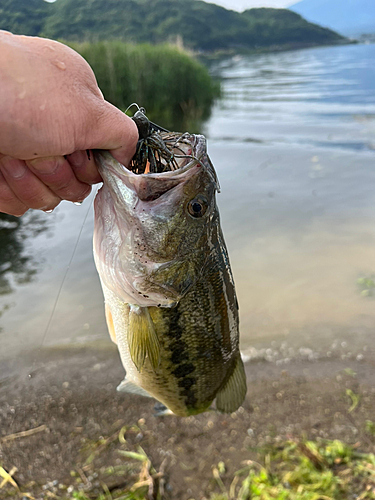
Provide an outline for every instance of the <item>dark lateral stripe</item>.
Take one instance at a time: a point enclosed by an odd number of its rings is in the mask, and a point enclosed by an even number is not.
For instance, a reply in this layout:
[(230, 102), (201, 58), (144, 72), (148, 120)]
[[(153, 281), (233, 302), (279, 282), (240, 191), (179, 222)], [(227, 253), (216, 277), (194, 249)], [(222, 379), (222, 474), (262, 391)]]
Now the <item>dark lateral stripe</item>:
[(178, 386), (188, 390), (189, 389), (196, 383), (196, 379), (191, 377), (187, 377), (178, 381)]
[(183, 378), (192, 373), (195, 369), (194, 365), (190, 363), (185, 363), (177, 366), (175, 370), (172, 371), (172, 374), (176, 376), (177, 379)]
[(171, 359), (170, 357), (171, 362), (175, 365), (179, 365), (183, 363), (189, 359), (188, 352), (188, 347), (186, 343), (181, 341), (175, 341), (177, 342), (172, 342), (169, 346), (170, 351), (171, 349)]
[(197, 383), (195, 378), (186, 376), (193, 372), (196, 368), (189, 361), (189, 346), (181, 339), (184, 333), (180, 323), (181, 312), (178, 304), (176, 307), (170, 310), (169, 321), (169, 329), (166, 333), (168, 336), (170, 341), (169, 348), (171, 352), (170, 361), (176, 367), (172, 373), (178, 380), (177, 384), (180, 389), (179, 393), (184, 399), (185, 405), (187, 408), (194, 409), (196, 408), (197, 400), (193, 386)]
[(191, 408), (195, 408), (197, 402), (197, 398), (193, 389), (192, 390), (193, 387), (196, 383), (196, 379), (191, 377), (187, 377), (178, 381), (178, 386), (182, 389), (180, 393), (184, 398), (186, 407)]

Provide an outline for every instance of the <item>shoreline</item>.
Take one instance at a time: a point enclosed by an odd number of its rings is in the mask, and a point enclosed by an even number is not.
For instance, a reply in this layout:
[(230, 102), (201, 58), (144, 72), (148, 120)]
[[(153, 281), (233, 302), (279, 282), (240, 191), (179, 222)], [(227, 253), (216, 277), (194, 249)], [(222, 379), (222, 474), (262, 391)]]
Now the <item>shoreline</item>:
[(270, 53), (285, 52), (296, 50), (330, 47), (349, 45), (365, 44), (367, 42), (362, 42), (356, 39), (347, 39), (337, 41), (333, 43), (325, 43), (323, 44), (318, 42), (306, 43), (293, 43), (281, 45), (276, 45), (260, 47), (252, 49), (242, 48), (224, 50), (220, 50), (204, 53), (192, 52), (193, 56), (203, 63), (210, 63), (231, 57), (240, 56), (247, 56)]
[[(224, 461), (228, 477), (240, 468), (243, 460), (257, 460), (259, 450), (289, 439), (339, 439), (348, 444), (356, 444), (361, 451), (373, 451), (375, 437), (366, 432), (366, 421), (372, 421), (375, 414), (375, 376), (374, 363), (336, 357), (311, 361), (295, 360), (287, 366), (265, 361), (250, 361), (245, 364), (248, 381), (248, 392), (245, 402), (236, 413), (229, 415), (209, 412), (193, 417), (154, 417), (153, 412), (154, 400), (116, 392), (116, 387), (125, 375), (116, 348), (109, 344), (109, 348), (97, 349), (90, 347), (50, 349), (36, 364), (30, 379), (25, 368), (17, 377), (0, 384), (0, 465), (7, 471), (17, 468), (14, 479), (23, 491), (27, 491), (38, 500), (48, 488), (55, 488), (56, 498), (71, 498), (62, 495), (67, 489), (59, 491), (57, 485), (68, 488), (84, 482), (79, 471), (84, 471), (84, 478), (98, 473), (102, 481), (106, 471), (123, 463), (119, 453), (118, 433), (125, 428), (128, 449), (135, 450), (141, 446), (157, 470), (168, 459), (166, 487), (170, 489), (170, 497), (184, 500), (205, 498), (218, 487), (212, 480), (212, 467)], [(119, 476), (113, 474), (105, 478), (112, 489), (119, 481)], [(8, 486), (5, 498), (16, 498), (14, 488)], [(32, 434), (17, 438), (8, 437), (27, 431)], [(350, 411), (354, 397), (356, 401), (355, 408)]]

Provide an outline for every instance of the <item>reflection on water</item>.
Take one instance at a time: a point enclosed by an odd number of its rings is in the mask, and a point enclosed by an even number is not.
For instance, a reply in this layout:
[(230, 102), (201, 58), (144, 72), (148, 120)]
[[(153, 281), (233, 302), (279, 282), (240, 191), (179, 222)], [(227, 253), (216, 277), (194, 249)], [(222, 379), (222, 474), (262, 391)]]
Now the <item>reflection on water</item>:
[(0, 380), (10, 368), (2, 360), (10, 357), (17, 360), (19, 353), (36, 349), (53, 344), (58, 344), (90, 338), (96, 338), (98, 334), (107, 338), (103, 315), (103, 299), (93, 261), (92, 252), (93, 217), (92, 204), (94, 193), (79, 207), (65, 201), (52, 213), (33, 212), (21, 218), (22, 224), (14, 238), (21, 241), (22, 247), (13, 247), (21, 251), (12, 258), (26, 263), (32, 275), (32, 281), (17, 283), (17, 276), (10, 269), (7, 278), (13, 291), (6, 295), (0, 296), (0, 307), (5, 308), (0, 323), (2, 330), (0, 334)]
[(48, 221), (41, 218), (39, 214), (30, 212), (22, 218), (18, 218), (0, 212), (0, 246), (1, 250), (0, 257), (0, 295), (11, 293), (14, 289), (12, 282), (16, 284), (22, 284), (29, 283), (37, 272), (37, 262), (34, 256), (28, 253), (26, 247), (28, 238), (33, 238), (44, 232), (48, 229)]
[[(362, 295), (357, 278), (374, 275), (375, 269), (375, 44), (314, 49), (229, 59), (217, 65), (215, 72), (223, 76), (223, 98), (216, 106), (206, 128), (210, 154), (219, 175), (222, 191), (218, 197), (223, 227), (230, 253), (240, 303), (242, 348), (249, 353), (269, 359), (289, 359), (298, 355), (310, 358), (319, 355), (367, 356), (374, 350), (375, 298)], [(1, 252), (3, 275), (14, 292), (0, 298), (3, 307), (11, 299), (13, 307), (3, 312), (0, 357), (15, 356), (21, 351), (48, 345), (108, 338), (104, 318), (102, 295), (92, 256), (92, 195), (80, 208), (65, 202), (52, 214), (39, 215), (53, 227), (54, 237), (49, 239), (46, 233), (13, 239), (12, 260), (26, 264), (18, 276), (6, 268), (8, 260)], [(43, 264), (35, 276), (32, 256)], [(83, 225), (83, 229), (73, 259), (72, 254)], [(27, 276), (34, 278), (31, 282), (19, 284)], [(23, 232), (14, 226), (14, 235)], [(22, 227), (32, 228), (26, 220)]]
[[(35, 213), (29, 213), (22, 218), (19, 218), (1, 213), (0, 214), (0, 297), (14, 292), (18, 285), (26, 284), (31, 282), (35, 276), (39, 264), (37, 258), (28, 251), (27, 246), (28, 238), (34, 238), (48, 230), (48, 221), (43, 219), (40, 215)], [(0, 305), (0, 318), (4, 312), (10, 308), (10, 304), (3, 300)]]

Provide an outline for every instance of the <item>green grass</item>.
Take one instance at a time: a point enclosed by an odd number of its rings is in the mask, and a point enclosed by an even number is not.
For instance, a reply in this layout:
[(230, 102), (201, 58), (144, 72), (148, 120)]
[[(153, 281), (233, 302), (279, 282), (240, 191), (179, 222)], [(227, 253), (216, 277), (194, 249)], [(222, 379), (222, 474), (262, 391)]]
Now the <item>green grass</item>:
[(124, 111), (131, 103), (135, 102), (146, 109), (148, 118), (166, 128), (183, 131), (196, 131), (200, 128), (202, 121), (208, 118), (213, 102), (220, 94), (220, 87), (218, 83), (213, 81), (206, 67), (184, 51), (174, 46), (168, 45), (152, 46), (148, 44), (135, 45), (116, 41), (106, 42), (75, 44), (70, 45), (76, 50), (88, 61), (95, 73), (99, 86), (107, 100)]
[(260, 462), (249, 461), (245, 463), (243, 468), (236, 472), (229, 486), (224, 486), (224, 474), (220, 474), (218, 468), (214, 469), (214, 475), (221, 493), (217, 494), (212, 494), (210, 500), (340, 500), (352, 498), (361, 499), (375, 499), (375, 455), (358, 453), (353, 447), (347, 445), (340, 441), (336, 440), (323, 443), (309, 441), (303, 442), (285, 442), (278, 451), (274, 447), (265, 451)]

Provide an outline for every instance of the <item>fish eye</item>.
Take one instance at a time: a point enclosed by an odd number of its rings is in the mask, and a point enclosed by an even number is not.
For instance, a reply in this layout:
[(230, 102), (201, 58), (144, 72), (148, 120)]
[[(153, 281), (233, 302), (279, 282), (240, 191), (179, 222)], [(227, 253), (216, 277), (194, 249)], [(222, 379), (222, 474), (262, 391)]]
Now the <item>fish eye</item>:
[(188, 203), (188, 211), (190, 215), (194, 218), (199, 218), (204, 216), (206, 212), (208, 207), (208, 203), (206, 199), (202, 196), (198, 196), (192, 200)]

